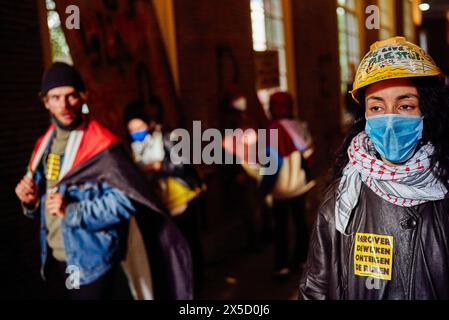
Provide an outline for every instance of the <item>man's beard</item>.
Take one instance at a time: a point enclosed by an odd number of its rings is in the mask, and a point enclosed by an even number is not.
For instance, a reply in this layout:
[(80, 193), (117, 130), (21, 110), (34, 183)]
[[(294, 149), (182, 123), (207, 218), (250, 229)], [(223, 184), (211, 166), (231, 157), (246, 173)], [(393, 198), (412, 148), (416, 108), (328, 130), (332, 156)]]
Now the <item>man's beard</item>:
[(66, 125), (62, 123), (61, 123), (52, 113), (51, 118), (53, 122), (58, 128), (69, 131), (76, 129), (83, 121), (82, 112), (81, 108), (80, 110), (77, 114), (75, 119), (70, 124)]

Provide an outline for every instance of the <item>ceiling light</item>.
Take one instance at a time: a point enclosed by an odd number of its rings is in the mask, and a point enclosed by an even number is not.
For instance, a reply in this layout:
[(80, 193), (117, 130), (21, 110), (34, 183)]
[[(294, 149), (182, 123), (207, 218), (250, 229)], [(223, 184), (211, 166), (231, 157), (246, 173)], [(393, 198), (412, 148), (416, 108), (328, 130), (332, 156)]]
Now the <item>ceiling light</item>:
[(422, 11), (428, 11), (430, 9), (430, 5), (427, 3), (422, 3), (419, 5), (419, 9)]

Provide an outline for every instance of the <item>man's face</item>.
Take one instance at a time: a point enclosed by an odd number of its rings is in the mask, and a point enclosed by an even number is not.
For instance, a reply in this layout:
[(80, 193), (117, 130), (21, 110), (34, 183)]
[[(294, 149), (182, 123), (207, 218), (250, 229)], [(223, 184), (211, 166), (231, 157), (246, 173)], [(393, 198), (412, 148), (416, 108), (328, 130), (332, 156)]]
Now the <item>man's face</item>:
[(76, 119), (80, 113), (83, 101), (78, 91), (74, 88), (70, 86), (66, 86), (62, 87), (59, 87), (49, 90), (44, 100), (45, 107), (49, 110), (52, 115), (62, 124), (68, 126), (72, 124)]

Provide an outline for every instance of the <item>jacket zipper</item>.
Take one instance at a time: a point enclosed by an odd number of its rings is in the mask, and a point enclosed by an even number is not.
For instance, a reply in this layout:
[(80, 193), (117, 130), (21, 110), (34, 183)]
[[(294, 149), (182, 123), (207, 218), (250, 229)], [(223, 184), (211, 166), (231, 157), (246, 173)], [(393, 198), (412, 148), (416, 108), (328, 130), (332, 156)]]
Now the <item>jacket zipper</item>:
[(348, 241), (350, 243), (349, 250), (346, 251), (349, 253), (346, 257), (347, 260), (345, 264), (347, 265), (346, 270), (343, 271), (343, 281), (344, 285), (343, 292), (343, 299), (346, 300), (347, 298), (347, 289), (349, 286), (349, 272), (350, 272), (353, 261), (351, 258), (353, 257), (353, 251), (355, 240), (355, 233), (351, 233), (351, 240), (347, 241), (345, 241), (345, 245), (347, 245)]
[(416, 219), (417, 223), (416, 227), (413, 231), (412, 238), (413, 236), (412, 242), (413, 246), (412, 251), (413, 252), (411, 265), (409, 277), (409, 286), (408, 299), (410, 300), (414, 299), (414, 297), (413, 293), (415, 288), (415, 285), (413, 281), (413, 277), (415, 272), (415, 268), (417, 252), (418, 244), (417, 246), (418, 236), (417, 237), (418, 233), (419, 232), (421, 227), (421, 223), (418, 217), (417, 211), (416, 210), (411, 208), (411, 210), (413, 214), (414, 219)]

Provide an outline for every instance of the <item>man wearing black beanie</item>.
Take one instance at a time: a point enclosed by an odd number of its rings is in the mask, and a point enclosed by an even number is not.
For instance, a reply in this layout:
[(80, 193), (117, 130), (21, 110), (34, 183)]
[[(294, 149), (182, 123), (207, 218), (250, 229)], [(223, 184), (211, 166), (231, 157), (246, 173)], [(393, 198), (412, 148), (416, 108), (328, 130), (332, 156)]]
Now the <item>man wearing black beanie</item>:
[[(145, 299), (189, 299), (192, 295), (190, 251), (186, 242), (165, 211), (147, 187), (140, 173), (122, 147), (117, 137), (95, 120), (82, 114), (82, 106), (86, 100), (85, 87), (80, 75), (74, 67), (57, 61), (43, 75), (40, 96), (52, 119), (52, 123), (45, 134), (37, 141), (26, 174), (16, 187), (16, 193), (22, 204), (24, 215), (33, 218), (40, 218), (41, 273), (48, 286), (51, 297), (74, 299), (106, 299), (111, 297), (112, 288), (122, 261), (126, 259), (124, 266), (134, 298)], [(140, 228), (145, 228), (146, 234), (140, 234)], [(152, 263), (150, 270), (149, 263), (151, 257)]]
[(82, 122), (82, 111), (81, 107), (86, 97), (84, 83), (80, 75), (76, 69), (66, 63), (60, 62), (56, 62), (43, 74), (41, 90), (40, 94), (46, 107), (50, 112), (53, 121), (56, 126), (60, 128), (69, 130), (73, 129)]

